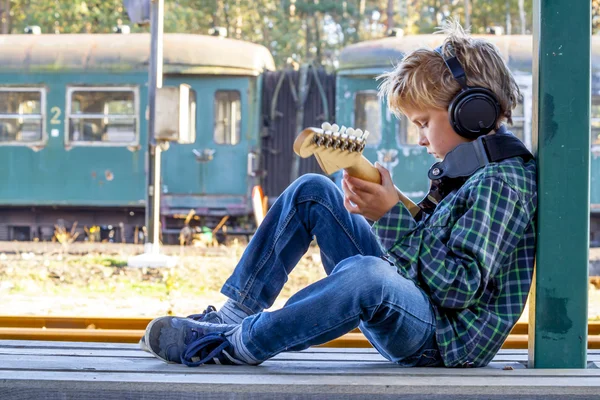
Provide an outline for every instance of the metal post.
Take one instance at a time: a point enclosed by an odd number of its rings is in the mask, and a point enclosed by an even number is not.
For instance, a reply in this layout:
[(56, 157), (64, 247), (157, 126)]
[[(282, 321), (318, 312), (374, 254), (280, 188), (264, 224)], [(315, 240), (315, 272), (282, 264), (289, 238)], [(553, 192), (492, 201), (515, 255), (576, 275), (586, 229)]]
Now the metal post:
[(471, 21), (470, 1), (471, 0), (464, 0), (465, 16), (465, 23), (464, 27), (467, 29), (470, 29)]
[(163, 28), (164, 0), (151, 0), (151, 39), (149, 67), (148, 96), (149, 117), (148, 126), (148, 137), (147, 194), (145, 220), (147, 229), (145, 248), (145, 253), (159, 253), (160, 214), (161, 160), (161, 148), (157, 145), (155, 137), (156, 99), (157, 89), (162, 87), (163, 53)]
[(585, 368), (587, 364), (587, 333), (590, 176), (590, 143), (591, 49), (591, 7), (589, 2), (566, 0), (534, 0), (533, 70), (533, 142), (538, 164), (538, 236), (534, 285), (530, 297), (529, 366), (537, 368)]
[[(304, 127), (305, 105), (309, 90), (308, 84), (308, 76), (309, 68), (313, 68), (307, 64), (302, 64), (299, 71), (299, 90), (296, 105), (296, 132), (301, 132)], [(300, 174), (300, 157), (293, 153), (292, 166), (290, 176), (290, 182), (292, 182), (298, 178)]]

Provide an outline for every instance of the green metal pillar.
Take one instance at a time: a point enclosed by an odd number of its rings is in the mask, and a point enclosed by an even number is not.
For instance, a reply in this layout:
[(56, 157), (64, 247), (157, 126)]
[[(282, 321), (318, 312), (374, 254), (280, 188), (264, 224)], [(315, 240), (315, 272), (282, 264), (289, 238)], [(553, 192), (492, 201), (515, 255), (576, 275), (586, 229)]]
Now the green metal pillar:
[(587, 362), (588, 257), (589, 253), (590, 117), (591, 75), (590, 53), (591, 31), (591, 5), (590, 1), (557, 0), (534, 0), (533, 69), (533, 141), (538, 163), (538, 235), (535, 278), (530, 300), (529, 367), (542, 368), (585, 368)]

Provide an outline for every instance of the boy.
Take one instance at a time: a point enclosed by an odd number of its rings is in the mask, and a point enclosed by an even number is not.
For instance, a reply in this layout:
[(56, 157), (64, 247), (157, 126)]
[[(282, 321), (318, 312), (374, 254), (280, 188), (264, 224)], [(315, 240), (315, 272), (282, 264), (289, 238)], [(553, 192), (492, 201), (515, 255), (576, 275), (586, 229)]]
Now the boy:
[[(343, 194), (327, 177), (306, 174), (291, 184), (272, 206), (221, 292), (230, 298), (218, 312), (210, 306), (204, 313), (185, 318), (163, 317), (151, 321), (140, 344), (163, 361), (193, 366), (208, 363), (257, 365), (283, 351), (297, 351), (335, 339), (358, 326), (374, 347), (389, 360), (401, 366), (443, 366), (452, 367), (485, 366), (491, 361), (522, 313), (532, 279), (535, 239), (536, 179), (535, 160), (525, 157), (509, 157), (497, 162), (485, 162), (440, 197), (433, 210), (413, 216), (401, 200), (406, 200), (393, 184), (388, 171), (377, 165), (382, 178), (381, 186), (344, 175)], [(437, 50), (419, 49), (407, 55), (393, 71), (384, 75), (380, 91), (396, 115), (401, 113), (420, 128), (419, 144), (451, 166), (451, 153), (481, 142), (460, 120), (473, 104), (477, 104), (475, 132), (484, 131), (484, 114), (494, 112), (488, 135), (507, 136), (503, 121), (511, 122), (511, 112), (520, 97), (519, 88), (496, 48), (486, 41), (468, 37), (457, 24), (446, 25), (444, 31), (449, 35)], [(314, 235), (318, 243), (327, 277), (297, 292), (280, 311), (264, 312), (274, 302), (292, 270), (307, 249)], [(489, 97), (470, 97), (456, 109), (456, 101), (467, 91), (467, 85), (481, 88)], [(445, 171), (438, 167), (430, 169), (430, 177)], [(454, 165), (465, 167), (468, 157)]]

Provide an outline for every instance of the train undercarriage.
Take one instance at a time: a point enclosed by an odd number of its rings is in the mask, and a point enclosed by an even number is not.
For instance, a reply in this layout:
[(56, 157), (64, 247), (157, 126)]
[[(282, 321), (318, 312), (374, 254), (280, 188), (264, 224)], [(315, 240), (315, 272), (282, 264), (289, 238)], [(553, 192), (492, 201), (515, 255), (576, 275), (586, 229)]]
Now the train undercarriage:
[[(145, 212), (143, 207), (64, 207), (42, 206), (30, 207), (22, 206), (18, 207), (0, 207), (0, 241), (61, 241), (70, 242), (77, 241), (144, 244), (145, 238)], [(192, 245), (197, 240), (223, 242), (230, 236), (243, 236), (247, 239), (253, 234), (256, 228), (253, 215), (209, 215), (165, 213), (161, 218), (161, 240), (163, 244), (183, 244)]]

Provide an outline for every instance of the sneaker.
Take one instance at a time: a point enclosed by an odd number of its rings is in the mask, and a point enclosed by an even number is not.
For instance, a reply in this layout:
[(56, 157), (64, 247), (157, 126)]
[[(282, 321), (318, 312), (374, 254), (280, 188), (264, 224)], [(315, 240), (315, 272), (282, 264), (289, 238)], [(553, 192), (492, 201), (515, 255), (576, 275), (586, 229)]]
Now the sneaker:
[[(209, 305), (202, 313), (198, 314), (193, 314), (186, 317), (196, 321), (203, 322), (208, 322), (216, 324), (222, 324), (224, 323), (220, 316), (218, 315), (215, 306)], [(145, 336), (142, 336), (138, 343), (141, 350), (145, 351), (149, 353), (152, 353), (147, 345), (145, 341)]]
[(233, 357), (233, 347), (224, 334), (237, 326), (233, 325), (215, 324), (195, 321), (191, 319), (167, 316), (158, 318), (151, 321), (146, 330), (145, 337), (145, 343), (151, 354), (167, 363), (180, 363), (191, 367), (203, 364), (245, 364)]
[(202, 313), (198, 314), (193, 314), (186, 317), (187, 318), (192, 319), (196, 321), (202, 322), (206, 322), (214, 324), (224, 324), (224, 322), (214, 306), (210, 305)]

